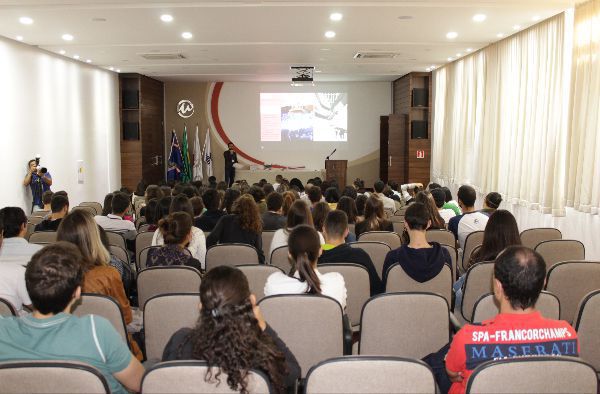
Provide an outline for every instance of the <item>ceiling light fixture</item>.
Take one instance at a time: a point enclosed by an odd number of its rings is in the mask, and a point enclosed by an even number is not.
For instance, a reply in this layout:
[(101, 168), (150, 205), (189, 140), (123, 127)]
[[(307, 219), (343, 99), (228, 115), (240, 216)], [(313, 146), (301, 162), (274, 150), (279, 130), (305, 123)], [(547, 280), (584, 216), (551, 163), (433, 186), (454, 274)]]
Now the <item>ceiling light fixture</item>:
[(20, 23), (26, 25), (30, 25), (34, 22), (32, 18), (24, 16), (25, 17), (20, 17), (19, 20)]
[(343, 19), (343, 15), (340, 13), (332, 13), (329, 18), (330, 18), (331, 21), (341, 21)]
[(116, 72), (120, 73), (122, 71), (120, 69), (116, 69)]
[(80, 56), (76, 54), (72, 57), (77, 60), (81, 57)]
[(461, 53), (457, 53), (456, 56), (457, 58), (462, 56), (462, 54)]
[(336, 35), (337, 34), (333, 31), (326, 31), (324, 35), (327, 38), (334, 38)]
[(87, 59), (86, 62), (86, 63), (90, 63), (93, 61), (91, 59)]
[(17, 39), (15, 40), (22, 41), (24, 40), (24, 37), (20, 35), (16, 36), (15, 38)]
[(110, 66), (112, 67), (109, 67), (110, 72), (111, 71), (114, 71), (114, 67)]
[(496, 37), (501, 38), (505, 37), (504, 36), (504, 33), (498, 33), (496, 36)]
[(164, 14), (160, 16), (160, 19), (164, 22), (172, 22), (173, 20), (174, 19), (172, 15), (166, 14)]
[(538, 15), (533, 16), (531, 19), (534, 23), (535, 22), (542, 20), (540, 19), (542, 18)]
[(58, 52), (62, 55), (65, 55), (66, 53), (66, 51), (65, 50), (61, 50)]
[(187, 39), (191, 39), (193, 36), (191, 32), (184, 32), (181, 34), (182, 38)]
[(455, 39), (458, 35), (458, 33), (453, 31), (446, 33), (446, 38), (449, 39)]
[(70, 34), (63, 34), (62, 37), (63, 40), (67, 41), (71, 41), (75, 38)]
[(478, 22), (482, 22), (486, 20), (487, 18), (488, 17), (484, 14), (475, 14), (472, 18), (473, 21)]
[(448, 61), (452, 61), (455, 59), (452, 57), (448, 57), (447, 59)]
[(513, 30), (517, 30), (521, 29), (521, 26), (519, 25), (513, 25)]
[(472, 52), (474, 50), (471, 48), (467, 48), (466, 51), (468, 53)]
[(429, 68), (428, 66), (425, 70), (428, 72), (432, 71), (431, 70), (430, 66)]

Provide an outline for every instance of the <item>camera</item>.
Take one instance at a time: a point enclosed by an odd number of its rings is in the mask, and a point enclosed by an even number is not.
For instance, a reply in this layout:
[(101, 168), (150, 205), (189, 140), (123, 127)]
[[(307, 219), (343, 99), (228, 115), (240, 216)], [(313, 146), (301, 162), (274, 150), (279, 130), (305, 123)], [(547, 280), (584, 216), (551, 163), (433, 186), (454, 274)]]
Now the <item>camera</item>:
[(43, 174), (47, 173), (47, 168), (43, 167), (38, 165), (36, 168), (37, 171)]

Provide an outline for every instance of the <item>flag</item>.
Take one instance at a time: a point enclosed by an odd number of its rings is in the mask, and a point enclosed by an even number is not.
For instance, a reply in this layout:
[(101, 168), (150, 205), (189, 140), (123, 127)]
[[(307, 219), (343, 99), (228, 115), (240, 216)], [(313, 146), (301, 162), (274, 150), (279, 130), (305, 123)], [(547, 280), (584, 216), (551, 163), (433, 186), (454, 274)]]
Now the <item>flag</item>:
[(207, 131), (204, 144), (204, 160), (206, 164), (206, 171), (207, 177), (209, 177), (213, 175), (212, 163), (212, 156), (210, 142), (210, 129), (207, 129)]
[(176, 134), (174, 130), (172, 130), (172, 139), (168, 165), (167, 178), (168, 181), (181, 179), (181, 173), (183, 166), (183, 160), (180, 149), (178, 140)]
[(202, 167), (203, 159), (199, 139), (199, 129), (197, 124), (196, 133), (194, 142), (193, 161), (193, 181), (203, 181), (203, 176)]
[(184, 126), (183, 136), (182, 151), (183, 163), (181, 180), (185, 183), (190, 182), (192, 177), (190, 161), (188, 145), (187, 130), (187, 126)]

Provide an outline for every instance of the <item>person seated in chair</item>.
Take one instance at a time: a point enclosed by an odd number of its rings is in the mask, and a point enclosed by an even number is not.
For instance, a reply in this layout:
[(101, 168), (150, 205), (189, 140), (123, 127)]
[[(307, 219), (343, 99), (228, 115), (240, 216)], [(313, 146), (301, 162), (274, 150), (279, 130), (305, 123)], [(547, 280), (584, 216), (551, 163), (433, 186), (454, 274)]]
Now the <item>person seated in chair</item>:
[(263, 224), (263, 231), (273, 231), (278, 230), (286, 226), (286, 217), (282, 215), (283, 198), (282, 195), (276, 192), (272, 192), (267, 195), (266, 201), (267, 211), (261, 215), (261, 219)]
[(60, 195), (54, 195), (52, 198), (50, 205), (51, 205), (51, 214), (48, 219), (44, 220), (35, 226), (35, 231), (57, 231), (59, 225), (61, 221), (67, 214), (69, 210), (69, 202), (66, 196)]
[(470, 233), (484, 230), (489, 219), (489, 216), (485, 214), (475, 210), (476, 192), (472, 186), (464, 185), (459, 188), (457, 195), (458, 197), (458, 203), (462, 211), (462, 214), (451, 218), (448, 224), (448, 229), (454, 233), (455, 237), (459, 242), (460, 246), (464, 251), (465, 241)]

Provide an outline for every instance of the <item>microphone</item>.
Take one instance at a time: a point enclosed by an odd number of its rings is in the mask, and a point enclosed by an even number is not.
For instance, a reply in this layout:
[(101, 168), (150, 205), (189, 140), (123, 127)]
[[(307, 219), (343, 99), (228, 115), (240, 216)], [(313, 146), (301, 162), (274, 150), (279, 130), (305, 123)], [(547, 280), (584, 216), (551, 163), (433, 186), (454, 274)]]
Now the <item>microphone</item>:
[(330, 156), (332, 156), (337, 150), (337, 148), (335, 148), (326, 158), (326, 160), (329, 160)]

